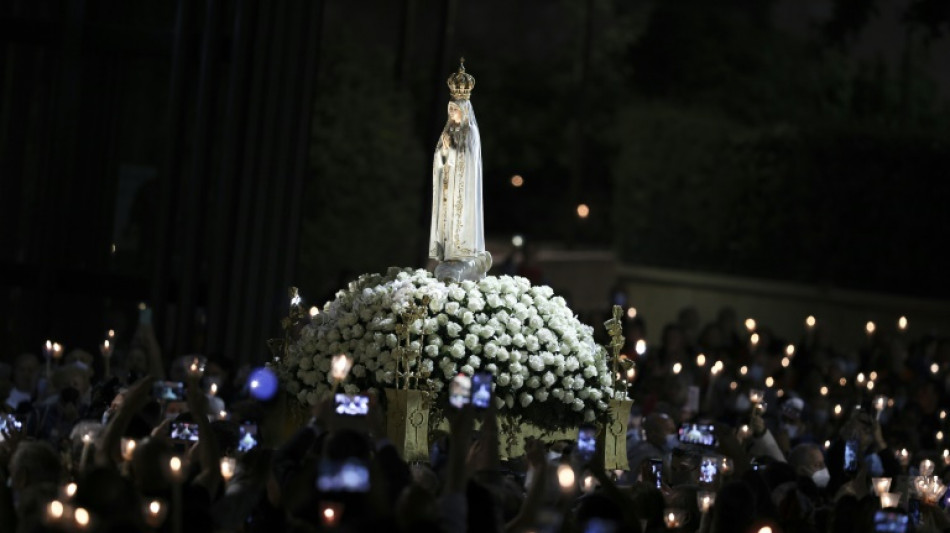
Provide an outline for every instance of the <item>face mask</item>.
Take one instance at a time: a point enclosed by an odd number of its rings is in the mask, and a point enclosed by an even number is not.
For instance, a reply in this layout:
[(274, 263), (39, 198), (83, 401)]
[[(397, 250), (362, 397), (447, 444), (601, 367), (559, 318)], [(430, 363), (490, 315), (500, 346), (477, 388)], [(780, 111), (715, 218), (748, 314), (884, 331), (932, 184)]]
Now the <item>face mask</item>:
[(830, 474), (827, 467), (812, 473), (811, 477), (814, 483), (820, 488), (825, 488), (828, 484), (830, 480)]

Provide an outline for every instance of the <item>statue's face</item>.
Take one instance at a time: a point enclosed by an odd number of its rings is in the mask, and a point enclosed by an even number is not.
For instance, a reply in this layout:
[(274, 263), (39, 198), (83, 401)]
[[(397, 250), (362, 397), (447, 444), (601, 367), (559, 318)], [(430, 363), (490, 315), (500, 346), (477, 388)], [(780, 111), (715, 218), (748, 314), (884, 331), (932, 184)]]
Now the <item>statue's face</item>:
[(462, 111), (457, 105), (451, 104), (448, 107), (448, 112), (449, 118), (452, 122), (456, 124), (460, 124), (462, 120)]

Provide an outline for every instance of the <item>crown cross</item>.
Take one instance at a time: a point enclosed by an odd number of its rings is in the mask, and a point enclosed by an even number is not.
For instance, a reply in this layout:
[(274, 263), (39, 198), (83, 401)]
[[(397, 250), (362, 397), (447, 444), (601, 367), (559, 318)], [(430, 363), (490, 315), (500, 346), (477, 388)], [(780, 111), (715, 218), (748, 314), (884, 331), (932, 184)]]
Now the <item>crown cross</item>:
[(467, 73), (464, 66), (464, 58), (460, 58), (460, 66), (458, 71), (447, 78), (447, 84), (451, 95), (454, 100), (468, 100), (475, 84), (475, 78)]

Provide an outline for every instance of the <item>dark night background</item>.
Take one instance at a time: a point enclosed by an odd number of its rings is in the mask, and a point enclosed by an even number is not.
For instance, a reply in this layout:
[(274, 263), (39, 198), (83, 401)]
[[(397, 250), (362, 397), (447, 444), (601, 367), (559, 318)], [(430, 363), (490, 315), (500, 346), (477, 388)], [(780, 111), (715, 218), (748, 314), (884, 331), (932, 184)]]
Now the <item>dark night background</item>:
[[(529, 242), (557, 248), (611, 250), (625, 263), (756, 277), (950, 300), (946, 247), (950, 239), (950, 180), (950, 3), (945, 0), (394, 0), (178, 1), (7, 0), (0, 4), (0, 342), (7, 354), (38, 348), (45, 337), (93, 347), (107, 328), (130, 332), (139, 300), (153, 307), (161, 338), (172, 353), (203, 352), (259, 362), (286, 306), (286, 286), (294, 285), (318, 304), (355, 275), (393, 265), (423, 266), (429, 218), (430, 152), (445, 119), (446, 79), (463, 55), (477, 82), (472, 99), (482, 134), (487, 234), (499, 242), (521, 233)], [(580, 203), (591, 206), (588, 219), (574, 214)], [(524, 176), (524, 187), (510, 185), (514, 174)]]

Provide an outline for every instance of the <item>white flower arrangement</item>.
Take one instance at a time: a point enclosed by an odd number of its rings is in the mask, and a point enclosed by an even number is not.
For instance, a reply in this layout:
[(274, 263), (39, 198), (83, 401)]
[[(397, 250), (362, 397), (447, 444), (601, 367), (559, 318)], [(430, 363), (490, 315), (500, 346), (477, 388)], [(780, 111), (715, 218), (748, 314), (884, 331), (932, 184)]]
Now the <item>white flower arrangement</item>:
[(446, 285), (424, 270), (390, 268), (386, 274), (365, 274), (337, 294), (287, 348), (285, 356), (272, 364), (288, 392), (304, 405), (314, 405), (330, 391), (332, 380), (328, 372), (332, 355), (345, 352), (354, 358), (353, 370), (343, 388), (348, 393), (395, 386), (396, 361), (392, 352), (399, 342), (394, 332), (400, 315), (412, 303), (419, 305), (429, 296), (428, 316), (410, 325), (411, 346), (421, 354), (410, 365), (415, 372), (427, 372), (437, 408), (447, 405), (447, 385), (457, 373), (491, 372), (494, 376), (494, 397), (500, 413), (517, 416), (543, 429), (553, 430), (574, 427), (606, 416), (607, 406), (605, 400), (615, 396), (605, 349), (594, 342), (592, 328), (580, 322), (566, 304), (549, 286), (532, 286), (526, 278), (503, 276)]

